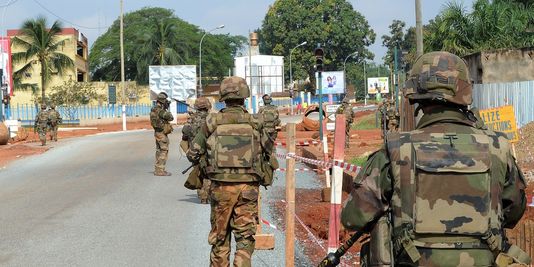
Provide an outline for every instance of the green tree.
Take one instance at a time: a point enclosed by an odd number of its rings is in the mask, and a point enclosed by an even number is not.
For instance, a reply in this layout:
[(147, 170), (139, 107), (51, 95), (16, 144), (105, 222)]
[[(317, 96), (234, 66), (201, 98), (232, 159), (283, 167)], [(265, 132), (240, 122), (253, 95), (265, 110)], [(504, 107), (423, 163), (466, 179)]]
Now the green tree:
[[(405, 30), (405, 22), (398, 20), (394, 20), (390, 26), (390, 35), (383, 35), (382, 38), (383, 42), (383, 46), (388, 48), (387, 52), (383, 59), (387, 65), (394, 65), (394, 50), (396, 46), (398, 49), (398, 61), (399, 67), (405, 65), (413, 60), (415, 53), (416, 48), (415, 37), (415, 28), (411, 27)], [(408, 55), (403, 56), (404, 51)]]
[[(307, 45), (294, 50), (292, 56), (293, 80), (310, 78), (311, 84), (315, 84), (314, 67), (315, 61), (313, 50), (318, 42), (325, 50), (325, 70), (337, 70), (342, 69), (344, 59), (353, 52), (358, 52), (358, 60), (371, 59), (375, 56), (366, 48), (375, 41), (375, 34), (364, 17), (359, 12), (355, 11), (350, 3), (344, 0), (277, 0), (270, 7), (264, 18), (260, 32), (260, 50), (265, 54), (280, 55), (288, 58), (291, 49), (302, 42), (307, 41)], [(285, 77), (289, 77), (289, 60), (285, 60)]]
[(91, 83), (83, 82), (77, 82), (71, 79), (63, 82), (63, 84), (58, 86), (54, 86), (48, 96), (49, 101), (54, 104), (64, 106), (68, 119), (76, 119), (77, 106), (85, 105), (89, 104), (91, 100), (101, 101), (106, 99), (108, 97), (104, 94), (99, 94), (97, 90)]
[(19, 82), (14, 83), (24, 89), (33, 85), (25, 85), (21, 83), (21, 77), (33, 71), (34, 64), (38, 64), (40, 68), (41, 88), (41, 100), (44, 105), (46, 99), (45, 95), (46, 87), (54, 72), (62, 76), (66, 70), (74, 67), (74, 61), (66, 55), (60, 52), (68, 39), (60, 39), (61, 27), (60, 21), (55, 21), (50, 28), (47, 28), (47, 20), (43, 17), (37, 17), (39, 18), (26, 20), (22, 25), (19, 36), (12, 38), (12, 46), (22, 48), (23, 52), (12, 53), (12, 59), (15, 64), (19, 63), (23, 63), (22, 67), (14, 72), (14, 79)]
[[(176, 60), (178, 64), (185, 64), (198, 65), (199, 40), (204, 33), (196, 26), (186, 22), (175, 16), (173, 10), (161, 8), (146, 7), (139, 10), (125, 14), (124, 19), (124, 34), (125, 76), (126, 80), (134, 80), (141, 84), (148, 84), (148, 64), (175, 64)], [(116, 81), (120, 79), (120, 57), (119, 34), (119, 19), (117, 19), (106, 32), (97, 39), (91, 48), (91, 52), (89, 58), (91, 75), (93, 80)], [(208, 34), (204, 40), (202, 50), (206, 57), (202, 57), (203, 76), (215, 76), (221, 78), (227, 74), (228, 68), (233, 67), (233, 57), (239, 48), (246, 40), (243, 36), (215, 35)], [(152, 39), (153, 43), (148, 42), (149, 35)]]
[(138, 77), (148, 77), (148, 70), (147, 66), (152, 65), (172, 65), (183, 64), (189, 56), (189, 50), (180, 39), (178, 35), (178, 26), (175, 21), (168, 18), (166, 19), (161, 19), (153, 18), (152, 21), (155, 31), (149, 32), (141, 33), (138, 42), (141, 45), (138, 56), (137, 65)]
[(429, 51), (442, 50), (457, 54), (461, 56), (476, 52), (483, 50), (498, 49), (511, 49), (525, 47), (534, 46), (534, 36), (531, 32), (534, 24), (534, 1), (476, 0), (473, 4), (471, 13), (467, 12), (467, 8), (464, 5), (457, 2), (449, 2), (438, 15), (425, 26), (424, 34), (425, 50)]

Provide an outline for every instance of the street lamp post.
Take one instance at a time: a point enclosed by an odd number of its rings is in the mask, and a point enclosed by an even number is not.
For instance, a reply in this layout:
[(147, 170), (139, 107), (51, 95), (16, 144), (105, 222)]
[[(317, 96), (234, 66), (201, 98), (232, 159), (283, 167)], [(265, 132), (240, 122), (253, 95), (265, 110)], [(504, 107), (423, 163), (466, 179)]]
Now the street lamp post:
[(124, 57), (124, 53), (123, 20), (123, 0), (121, 0), (120, 3), (120, 51), (121, 63), (120, 68), (121, 72), (121, 76), (122, 98), (122, 121), (123, 131), (127, 131), (126, 122), (126, 108), (125, 101), (126, 103), (125, 96), (125, 76)]
[[(293, 88), (292, 69), (292, 54), (293, 50), (294, 50), (299, 47), (307, 44), (307, 41), (305, 41), (300, 44), (296, 46), (290, 50), (289, 61), (290, 80), (290, 85), (291, 87), (290, 89), (292, 92)], [(290, 104), (291, 110), (290, 112), (292, 116), (293, 114), (293, 101), (294, 100), (290, 99)]]
[(205, 36), (209, 33), (218, 29), (224, 28), (225, 26), (226, 25), (221, 25), (204, 33), (202, 37), (201, 38), (199, 46), (199, 89), (197, 94), (197, 98), (201, 96), (203, 92), (202, 85), (202, 43)]
[[(347, 90), (346, 87), (346, 79), (347, 81), (346, 74), (346, 62), (350, 57), (355, 56), (359, 53), (357, 52), (358, 51), (354, 52), (348, 55), (344, 60), (343, 64), (344, 80), (344, 84), (345, 90)], [(354, 94), (356, 100), (356, 93), (355, 95)]]

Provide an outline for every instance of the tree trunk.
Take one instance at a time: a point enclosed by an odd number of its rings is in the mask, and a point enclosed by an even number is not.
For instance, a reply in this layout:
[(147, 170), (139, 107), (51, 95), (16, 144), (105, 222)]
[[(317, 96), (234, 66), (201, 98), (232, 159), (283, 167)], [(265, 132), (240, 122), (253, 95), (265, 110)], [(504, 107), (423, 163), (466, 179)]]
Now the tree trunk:
[(41, 61), (41, 83), (42, 99), (41, 104), (44, 105), (46, 104), (45, 95), (45, 74), (46, 76), (45, 69), (46, 69), (45, 62), (43, 61)]

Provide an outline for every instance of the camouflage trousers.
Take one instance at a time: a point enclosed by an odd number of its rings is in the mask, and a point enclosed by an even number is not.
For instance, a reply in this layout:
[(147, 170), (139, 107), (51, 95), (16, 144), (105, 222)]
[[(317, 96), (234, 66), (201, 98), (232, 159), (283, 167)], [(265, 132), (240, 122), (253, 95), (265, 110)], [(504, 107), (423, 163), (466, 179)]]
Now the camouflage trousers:
[(197, 189), (197, 194), (202, 203), (208, 203), (209, 201), (209, 193), (211, 185), (211, 180), (207, 179), (203, 179), (202, 183), (202, 187), (201, 189)]
[(50, 127), (49, 125), (50, 136), (50, 140), (58, 141), (57, 140), (57, 135), (58, 129), (58, 125), (51, 125)]
[(161, 172), (165, 170), (165, 167), (168, 156), (169, 143), (169, 139), (167, 135), (161, 132), (156, 131), (154, 134), (156, 142), (155, 165), (155, 172)]
[(38, 127), (37, 130), (39, 137), (39, 139), (43, 146), (46, 145), (47, 134), (46, 127)]
[(208, 242), (212, 247), (210, 255), (210, 267), (221, 267), (230, 266), (231, 238), (231, 234), (234, 234), (236, 245), (236, 249), (233, 266), (242, 267), (251, 267), (251, 259), (255, 245), (255, 241), (254, 237), (258, 220), (258, 207), (259, 183), (230, 183), (226, 182), (212, 181), (210, 190), (211, 204), (211, 230), (208, 238)]

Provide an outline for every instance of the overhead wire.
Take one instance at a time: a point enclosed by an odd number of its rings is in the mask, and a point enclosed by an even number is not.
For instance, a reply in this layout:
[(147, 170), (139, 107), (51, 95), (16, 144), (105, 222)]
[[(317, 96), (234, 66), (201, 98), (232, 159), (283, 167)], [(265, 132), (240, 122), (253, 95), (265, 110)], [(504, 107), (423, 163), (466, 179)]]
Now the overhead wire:
[(7, 7), (17, 2), (19, 0), (9, 0), (6, 4), (0, 5), (0, 9), (1, 8)]
[(60, 20), (67, 23), (77, 27), (80, 28), (94, 30), (105, 29), (109, 27), (89, 27), (81, 25), (78, 24), (63, 18), (52, 11), (45, 6), (40, 2), (37, 0), (32, 0), (42, 8), (51, 14), (56, 17)]

